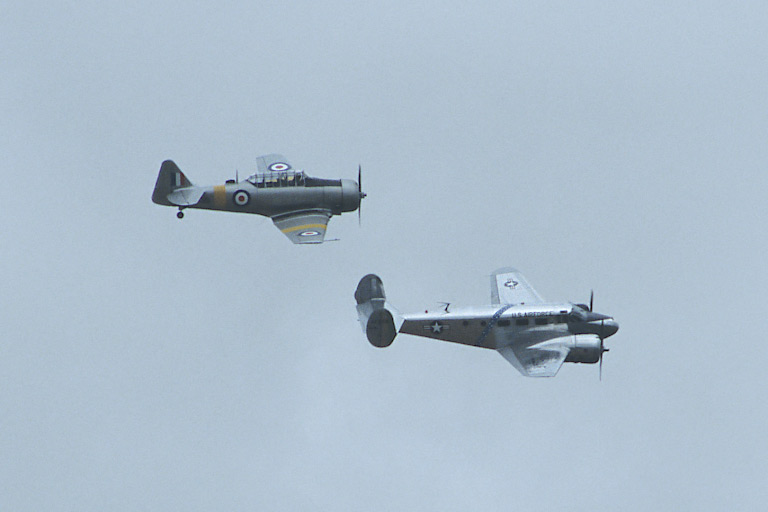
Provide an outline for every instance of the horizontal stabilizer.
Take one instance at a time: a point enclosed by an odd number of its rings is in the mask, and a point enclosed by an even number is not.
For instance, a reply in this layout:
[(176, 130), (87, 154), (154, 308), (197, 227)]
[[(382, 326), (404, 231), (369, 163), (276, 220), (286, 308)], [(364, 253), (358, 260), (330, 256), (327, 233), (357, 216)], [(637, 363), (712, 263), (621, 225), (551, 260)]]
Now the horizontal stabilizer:
[(197, 187), (190, 187), (188, 188), (183, 188), (175, 190), (167, 196), (168, 201), (173, 204), (179, 206), (191, 206), (197, 204), (200, 200), (204, 193), (204, 189)]
[(403, 320), (399, 313), (387, 302), (381, 279), (372, 273), (361, 279), (356, 290), (355, 295), (359, 320), (369, 342), (376, 347), (382, 348), (391, 345), (398, 332)]

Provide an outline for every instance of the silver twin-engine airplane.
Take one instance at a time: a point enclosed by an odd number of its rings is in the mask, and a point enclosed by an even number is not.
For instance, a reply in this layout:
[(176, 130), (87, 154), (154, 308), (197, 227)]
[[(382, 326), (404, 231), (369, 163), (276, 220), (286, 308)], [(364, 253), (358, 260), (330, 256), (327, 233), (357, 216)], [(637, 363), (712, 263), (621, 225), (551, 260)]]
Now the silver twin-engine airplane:
[(271, 154), (257, 158), (257, 172), (243, 181), (228, 180), (222, 185), (202, 187), (193, 185), (173, 161), (167, 160), (162, 163), (152, 197), (153, 203), (179, 208), (178, 218), (184, 218), (183, 209), (190, 208), (248, 213), (270, 217), (276, 226), (295, 244), (314, 244), (323, 243), (329, 219), (334, 215), (358, 210), (362, 199), (367, 196), (361, 189), (360, 167), (358, 171), (358, 181), (343, 179), (335, 180), (310, 177), (300, 170), (295, 170), (281, 154)]
[(451, 308), (448, 303), (442, 311), (402, 315), (387, 302), (381, 279), (373, 274), (366, 275), (359, 283), (355, 295), (360, 323), (370, 343), (377, 347), (387, 347), (392, 343), (398, 332), (496, 350), (524, 376), (537, 377), (554, 377), (564, 362), (600, 364), (601, 373), (603, 353), (609, 350), (604, 347), (604, 339), (616, 333), (619, 327), (613, 317), (593, 312), (591, 295), (589, 305), (582, 304), (545, 302), (531, 286), (520, 272), (512, 268), (501, 268), (491, 275), (491, 305), (465, 308)]

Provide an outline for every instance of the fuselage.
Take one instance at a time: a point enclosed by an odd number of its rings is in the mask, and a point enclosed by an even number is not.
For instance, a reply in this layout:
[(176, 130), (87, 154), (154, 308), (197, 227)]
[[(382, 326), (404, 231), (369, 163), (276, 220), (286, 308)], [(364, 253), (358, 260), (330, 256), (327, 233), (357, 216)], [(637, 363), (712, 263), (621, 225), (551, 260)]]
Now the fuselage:
[(607, 338), (618, 330), (618, 325), (611, 317), (588, 311), (579, 306), (569, 303), (554, 303), (531, 305), (494, 305), (460, 308), (449, 307), (447, 312), (442, 313), (430, 312), (404, 315), (404, 321), (400, 332), (458, 343), (492, 349), (497, 349), (514, 341), (515, 337), (524, 331), (530, 333), (539, 331), (551, 337), (584, 334), (597, 334)]
[(197, 204), (188, 207), (194, 208), (256, 214), (270, 217), (296, 211), (309, 210), (326, 210), (335, 215), (356, 210), (359, 206), (361, 197), (355, 180), (332, 180), (307, 177), (297, 180), (295, 174), (283, 173), (270, 173), (276, 176), (272, 179), (264, 179), (263, 175), (239, 182), (229, 182), (223, 185), (204, 187), (204, 193)]
[(604, 340), (617, 332), (619, 327), (612, 317), (592, 311), (593, 295), (590, 296), (590, 304), (550, 303), (543, 301), (518, 270), (506, 266), (491, 274), (491, 305), (464, 307), (445, 306), (443, 310), (420, 313), (402, 314), (387, 301), (381, 278), (374, 274), (368, 274), (361, 279), (354, 294), (359, 321), (368, 340), (375, 347), (382, 348), (390, 346), (399, 332), (439, 340), (496, 350), (522, 374), (531, 377), (554, 377), (564, 362), (579, 363), (601, 363), (606, 350)]

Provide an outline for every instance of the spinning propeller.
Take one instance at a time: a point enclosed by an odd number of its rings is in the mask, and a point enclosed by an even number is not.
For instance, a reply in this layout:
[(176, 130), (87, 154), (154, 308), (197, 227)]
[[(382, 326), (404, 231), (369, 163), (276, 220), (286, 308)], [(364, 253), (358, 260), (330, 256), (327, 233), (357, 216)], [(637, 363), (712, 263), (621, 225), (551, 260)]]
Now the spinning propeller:
[(604, 353), (609, 351), (609, 349), (606, 349), (604, 345), (604, 320), (601, 320), (600, 335), (599, 333), (600, 343), (599, 368), (599, 380), (602, 381), (602, 371), (603, 357)]
[(362, 199), (368, 195), (362, 191), (361, 170), (361, 166), (359, 163), (358, 174), (358, 186), (359, 196), (361, 201), (358, 207), (358, 217), (359, 225), (361, 225), (361, 215)]
[[(602, 381), (602, 371), (603, 357), (604, 353), (609, 351), (609, 349), (606, 349), (604, 343), (605, 336), (604, 333), (605, 320), (601, 318), (600, 329), (598, 335), (600, 342), (599, 369), (599, 380)], [(594, 292), (592, 289), (590, 295), (589, 308), (590, 313), (593, 311), (594, 297)]]

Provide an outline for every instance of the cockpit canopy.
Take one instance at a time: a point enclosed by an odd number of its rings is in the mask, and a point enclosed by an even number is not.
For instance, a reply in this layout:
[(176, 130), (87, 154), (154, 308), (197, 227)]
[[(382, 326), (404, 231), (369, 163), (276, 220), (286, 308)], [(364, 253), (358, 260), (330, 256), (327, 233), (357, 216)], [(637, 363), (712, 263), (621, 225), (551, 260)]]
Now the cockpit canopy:
[(568, 320), (571, 322), (582, 322), (587, 320), (588, 316), (588, 306), (581, 304), (575, 304), (568, 316)]
[(574, 304), (572, 309), (568, 316), (568, 322), (594, 322), (602, 320), (611, 320), (610, 316), (592, 311), (589, 308), (586, 304)]
[(306, 176), (304, 172), (291, 169), (286, 171), (277, 171), (253, 174), (247, 178), (247, 181), (259, 188), (272, 188), (283, 187), (306, 186)]

